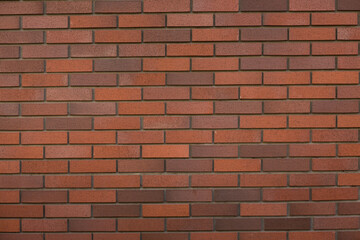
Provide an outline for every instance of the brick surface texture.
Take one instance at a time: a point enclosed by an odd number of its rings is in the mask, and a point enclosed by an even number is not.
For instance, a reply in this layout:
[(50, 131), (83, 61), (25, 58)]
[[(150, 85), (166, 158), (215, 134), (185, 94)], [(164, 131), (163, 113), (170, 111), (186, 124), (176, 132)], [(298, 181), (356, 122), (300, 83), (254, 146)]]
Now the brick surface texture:
[(360, 146), (359, 24), (360, 0), (99, 0), (95, 1), (0, 1), (0, 240), (338, 240), (360, 240), (360, 174), (359, 170)]

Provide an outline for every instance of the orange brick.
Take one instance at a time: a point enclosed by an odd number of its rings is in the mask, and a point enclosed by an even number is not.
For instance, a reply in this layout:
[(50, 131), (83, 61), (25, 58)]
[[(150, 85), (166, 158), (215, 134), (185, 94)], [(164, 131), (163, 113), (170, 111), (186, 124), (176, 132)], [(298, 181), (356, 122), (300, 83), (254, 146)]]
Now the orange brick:
[(164, 27), (165, 25), (165, 15), (156, 14), (148, 15), (130, 15), (122, 14), (118, 16), (119, 20), (118, 19), (119, 27), (120, 28), (133, 28), (142, 27), (140, 28), (149, 27)]
[(289, 127), (292, 128), (331, 128), (335, 127), (335, 116), (327, 115), (316, 115), (312, 116), (302, 115), (297, 115), (295, 116), (289, 116)]
[(286, 116), (271, 116), (267, 115), (269, 116), (241, 116), (240, 119), (240, 128), (285, 128), (287, 124), (286, 123)]
[(286, 186), (287, 184), (287, 176), (284, 174), (260, 174), (262, 175), (256, 174), (241, 174), (240, 177), (240, 187), (265, 187)]
[(356, 13), (345, 13), (341, 12), (343, 13), (312, 13), (312, 25), (357, 25), (358, 21)]
[(307, 130), (272, 130), (268, 129), (270, 130), (264, 130), (263, 133), (263, 141), (266, 142), (309, 142), (310, 140), (310, 132)]
[(195, 27), (212, 26), (213, 24), (213, 15), (211, 14), (168, 14), (167, 17), (167, 26), (170, 27)]
[(189, 157), (189, 146), (187, 145), (144, 145), (142, 148), (142, 153), (144, 158), (185, 158)]
[(289, 98), (296, 99), (306, 99), (310, 98), (317, 99), (324, 99), (329, 98), (327, 99), (335, 98), (335, 87), (330, 87), (326, 86), (322, 87), (318, 86), (306, 86), (302, 87), (298, 86), (292, 86), (290, 87), (289, 88)]
[(315, 41), (320, 40), (335, 40), (335, 28), (290, 28), (289, 31), (289, 40), (303, 41), (307, 41), (311, 40)]
[(241, 171), (247, 172), (245, 171), (253, 172), (260, 171), (261, 169), (261, 160), (259, 159), (217, 159), (215, 160), (214, 161), (214, 171), (217, 172), (243, 172)]
[(333, 71), (329, 72), (325, 71), (314, 71), (312, 74), (312, 83), (315, 84), (357, 84), (359, 81), (359, 77), (357, 72), (343, 71), (339, 71), (335, 72)]
[(46, 71), (49, 72), (91, 72), (92, 70), (92, 60), (75, 60), (71, 59), (73, 60), (47, 60), (46, 64)]
[(287, 214), (287, 208), (286, 204), (276, 204), (268, 203), (264, 204), (250, 203), (241, 203), (240, 206), (240, 215), (243, 216), (286, 216)]
[(100, 101), (116, 101), (135, 100), (141, 100), (141, 89), (137, 88), (98, 88), (100, 89), (95, 89), (95, 100)]
[(170, 56), (213, 56), (214, 48), (212, 44), (168, 44), (167, 47), (167, 55)]
[(264, 16), (264, 25), (275, 26), (301, 26), (310, 25), (310, 14), (308, 13), (265, 13)]
[(178, 130), (176, 131), (166, 131), (166, 143), (211, 143), (212, 141), (212, 132), (210, 131), (196, 130), (186, 131)]
[(143, 178), (143, 182), (142, 186), (146, 188), (149, 187), (155, 187), (157, 188), (162, 187), (160, 188), (169, 187), (177, 188), (180, 187), (188, 187), (189, 185), (189, 176), (187, 175), (144, 175)]

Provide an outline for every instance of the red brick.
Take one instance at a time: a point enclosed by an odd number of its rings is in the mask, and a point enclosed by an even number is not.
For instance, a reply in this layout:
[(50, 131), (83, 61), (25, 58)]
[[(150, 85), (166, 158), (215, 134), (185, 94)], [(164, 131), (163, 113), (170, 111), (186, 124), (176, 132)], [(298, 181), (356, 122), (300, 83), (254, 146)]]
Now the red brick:
[(339, 174), (338, 177), (338, 185), (342, 186), (346, 185), (351, 186), (355, 186), (360, 184), (360, 175), (356, 173), (347, 173), (345, 174)]
[(190, 40), (190, 30), (185, 30), (157, 29), (152, 29), (150, 30), (143, 30), (143, 41), (146, 42), (189, 42)]
[(119, 219), (117, 220), (118, 224), (118, 231), (125, 231), (138, 232), (143, 231), (150, 232), (157, 231), (155, 232), (164, 231), (165, 228), (164, 219), (159, 218), (161, 219)]
[(315, 142), (354, 142), (358, 141), (358, 132), (357, 130), (337, 129), (333, 129), (331, 130), (312, 130), (312, 141)]
[(323, 40), (335, 40), (335, 29), (333, 28), (290, 28), (289, 31), (289, 40), (303, 41), (310, 40), (314, 41)]
[(23, 74), (22, 77), (22, 86), (25, 87), (49, 87), (54, 86), (52, 87), (63, 86), (67, 86), (68, 84), (67, 74)]
[(70, 19), (70, 28), (113, 28), (117, 27), (117, 21), (116, 16), (71, 16)]
[(18, 29), (20, 28), (20, 24), (19, 17), (17, 16), (1, 16), (0, 19), (0, 29)]
[(240, 206), (240, 215), (243, 216), (285, 216), (287, 215), (287, 211), (286, 204), (281, 204), (283, 203), (277, 204), (268, 203), (264, 204), (245, 203), (241, 203)]
[(239, 233), (240, 238), (244, 240), (251, 240), (255, 238), (255, 239), (262, 240), (285, 240), (286, 238), (286, 233), (284, 232), (258, 232), (250, 233), (243, 232)]
[(116, 101), (133, 100), (140, 100), (141, 98), (141, 90), (136, 88), (128, 88), (124, 89), (120, 88), (100, 88), (95, 90), (95, 100), (100, 101), (106, 101), (113, 100), (111, 101), (118, 100)]
[(228, 174), (214, 175), (208, 174), (210, 175), (206, 175), (200, 174), (202, 175), (192, 175), (191, 178), (191, 186), (194, 187), (237, 187), (238, 185), (238, 175), (234, 174)]
[(186, 160), (173, 159), (169, 159), (167, 160), (166, 161), (166, 171), (169, 172), (211, 172), (212, 170), (212, 160), (206, 159), (199, 160), (193, 161), (192, 159)]
[(71, 47), (71, 57), (116, 57), (117, 55), (117, 49), (116, 45), (74, 45), (72, 46)]
[(19, 144), (19, 133), (7, 132), (1, 132), (0, 135), (0, 143), (1, 145), (14, 144)]
[(86, 129), (88, 130), (92, 128), (92, 122), (91, 118), (87, 118), (83, 117), (85, 118), (47, 118), (45, 128), (48, 130), (73, 130), (77, 129), (78, 130), (82, 129), (82, 130)]
[(309, 55), (310, 53), (310, 44), (308, 43), (286, 43), (280, 42), (282, 43), (265, 43), (264, 46), (264, 55), (275, 55), (273, 56), (280, 55), (284, 55), (282, 56), (291, 55)]
[(335, 156), (336, 154), (336, 148), (335, 144), (314, 144), (308, 145), (302, 144), (299, 144), (295, 145), (290, 145), (289, 150), (290, 156), (295, 156), (299, 157), (309, 156), (307, 157), (314, 156)]
[(298, 57), (296, 58), (290, 58), (289, 61), (289, 68), (292, 69), (296, 70), (311, 69), (324, 69), (326, 70), (331, 69), (335, 69), (335, 58), (333, 57)]
[(67, 220), (65, 219), (26, 219), (22, 220), (22, 231), (27, 232), (66, 232), (67, 230)]
[(19, 190), (2, 190), (1, 192), (0, 199), (0, 203), (19, 203), (20, 197)]
[(57, 45), (45, 46), (40, 45), (38, 46), (34, 45), (30, 45), (28, 46), (22, 46), (22, 54), (23, 58), (64, 58), (68, 57), (68, 47), (66, 46)]
[[(228, 114), (252, 114), (261, 113), (262, 111), (261, 103), (258, 101), (240, 101), (242, 102), (236, 101), (228, 101), (226, 102), (216, 102), (215, 105), (215, 113)], [(217, 119), (220, 120), (220, 118)]]
[(154, 205), (147, 204), (149, 205), (143, 205), (143, 216), (146, 217), (184, 217), (189, 216), (189, 205), (183, 204), (174, 204), (158, 205), (152, 204)]
[(168, 102), (167, 104), (167, 108), (166, 110), (167, 114), (212, 114), (213, 112), (213, 104), (210, 102)]
[(94, 9), (95, 13), (137, 13), (141, 12), (141, 2), (139, 1), (96, 1)]
[(114, 132), (103, 132), (105, 131), (99, 132), (73, 132), (73, 131), (69, 133), (69, 143), (72, 144), (85, 144), (104, 143), (115, 143), (116, 141), (116, 133)]
[(69, 113), (72, 115), (115, 115), (116, 111), (116, 104), (114, 103), (70, 103), (69, 108), (70, 108)]
[(116, 202), (116, 191), (112, 190), (70, 190), (69, 193), (69, 202), (72, 203), (112, 203)]
[(18, 32), (12, 31), (14, 32), (5, 31), (1, 31), (0, 34), (0, 44), (4, 44), (8, 43), (13, 44), (32, 43), (43, 43), (44, 41), (43, 32), (37, 31), (24, 31)]
[(90, 188), (91, 186), (91, 176), (64, 176), (54, 175), (52, 176), (46, 176), (45, 179), (45, 187), (48, 188)]
[(30, 104), (23, 103), (25, 104), (21, 104), (21, 113), (23, 116), (38, 115), (36, 116), (51, 115), (55, 116), (57, 115), (61, 116), (62, 115), (66, 115), (68, 114), (67, 109), (67, 104), (65, 103), (39, 103), (41, 104), (33, 103), (28, 103)]
[(267, 172), (275, 172), (290, 171), (294, 172), (299, 171), (309, 171), (310, 169), (310, 163), (309, 159), (263, 159), (263, 170)]
[(140, 150), (139, 146), (94, 146), (93, 148), (94, 154), (94, 158), (138, 158), (140, 155)]
[(74, 160), (70, 161), (70, 167), (69, 169), (71, 173), (86, 173), (90, 172), (94, 173), (103, 172), (116, 172), (116, 161), (114, 160)]
[(6, 14), (4, 15), (22, 14), (26, 15), (29, 14), (43, 14), (43, 5), (45, 5), (41, 2), (1, 2), (0, 5), (0, 9), (1, 9), (0, 13), (1, 15)]
[(91, 206), (89, 205), (49, 205), (45, 206), (45, 217), (50, 218), (67, 217), (65, 218), (74, 217), (91, 217)]
[(340, 40), (359, 40), (360, 38), (360, 33), (359, 29), (355, 28), (338, 28), (337, 31), (337, 39)]
[(347, 187), (344, 187), (340, 188), (320, 188), (312, 189), (312, 200), (317, 201), (330, 201), (349, 200), (357, 200), (358, 198), (358, 189), (356, 188)]
[(146, 100), (186, 100), (190, 99), (190, 89), (185, 87), (178, 87), (174, 88), (170, 87), (165, 88), (161, 87), (156, 87), (158, 88), (147, 88), (143, 89), (143, 99)]
[(287, 101), (283, 102), (275, 101), (268, 101), (264, 102), (264, 113), (309, 113), (310, 111), (310, 101), (297, 101), (293, 100), (295, 101)]
[(284, 58), (274, 58), (276, 57), (270, 58), (264, 58), (256, 57), (254, 58), (242, 58), (240, 62), (240, 69), (243, 70), (285, 70), (287, 67), (287, 60)]
[(146, 71), (189, 71), (190, 69), (190, 60), (187, 58), (170, 58), (172, 59), (166, 58), (146, 58), (148, 59), (143, 59), (143, 70)]
[(287, 176), (284, 174), (241, 174), (240, 177), (240, 187), (274, 187), (278, 186), (278, 187), (287, 185)]
[(326, 230), (341, 229), (358, 229), (359, 227), (359, 218), (355, 217), (327, 217), (329, 218), (321, 217), (317, 217), (319, 218), (314, 218), (314, 229)]
[(291, 85), (306, 84), (310, 84), (310, 72), (264, 72), (264, 84), (267, 85)]
[(0, 87), (9, 87), (20, 86), (19, 75), (9, 74), (2, 74), (0, 77)]
[(108, 129), (140, 129), (140, 118), (138, 117), (98, 117), (94, 119), (94, 129), (96, 130), (103, 129), (101, 130)]
[(0, 105), (0, 116), (18, 116), (19, 114), (19, 104), (7, 104), (5, 103)]
[(358, 51), (358, 44), (356, 43), (347, 42), (346, 44), (342, 42), (338, 42), (334, 43), (313, 43), (312, 46), (312, 54), (315, 55), (357, 55)]
[(197, 41), (207, 42), (220, 41), (238, 41), (239, 39), (239, 31), (238, 29), (230, 28), (227, 29), (223, 28), (219, 28), (217, 29), (193, 29), (192, 32), (192, 40), (196, 42)]
[(261, 170), (261, 160), (259, 159), (217, 159), (215, 160), (214, 161), (214, 171), (217, 172), (248, 172), (256, 172)]
[(158, 188), (165, 187), (188, 187), (189, 185), (189, 177), (186, 175), (144, 175), (142, 179), (142, 186), (145, 187), (154, 187)]
[(207, 1), (203, 0), (194, 0), (193, 3), (193, 11), (197, 12), (201, 12), (201, 11), (205, 12), (214, 11), (233, 11), (237, 12), (239, 9), (239, 2), (235, 0), (224, 0), (226, 1), (214, 0)]
[(288, 38), (288, 33), (287, 29), (277, 28), (266, 29), (264, 28), (245, 28), (241, 30), (241, 40), (244, 41), (278, 41), (287, 40)]
[(167, 47), (167, 55), (170, 56), (213, 56), (214, 48), (212, 44), (168, 44)]
[(358, 21), (357, 16), (355, 13), (312, 13), (312, 25), (357, 25)]
[(167, 17), (167, 26), (170, 27), (187, 27), (191, 26), (194, 27), (213, 26), (213, 15), (211, 14), (168, 14)]
[(143, 125), (144, 129), (186, 129), (190, 127), (190, 119), (189, 117), (179, 116), (181, 117), (173, 116), (168, 116), (158, 117), (154, 116), (154, 117), (149, 116), (145, 116), (143, 119)]
[(319, 0), (315, 1), (307, 0), (290, 0), (289, 5), (289, 10), (292, 11), (334, 11), (335, 9), (335, 0)]
[(268, 129), (270, 130), (263, 130), (263, 141), (266, 142), (309, 142), (310, 140), (310, 132), (307, 130), (272, 130)]
[(71, 88), (67, 89), (63, 88), (48, 88), (46, 94), (46, 99), (49, 101), (84, 101), (88, 100), (88, 101), (92, 100), (92, 93), (91, 89), (87, 88)]
[(46, 63), (46, 71), (49, 72), (91, 72), (93, 67), (92, 60), (75, 60), (71, 59), (73, 60), (47, 60)]
[(303, 26), (310, 25), (310, 14), (308, 13), (265, 13), (264, 16), (264, 25), (273, 26)]
[(328, 99), (335, 98), (335, 87), (329, 86), (292, 86), (290, 87), (289, 88), (289, 98), (292, 99), (309, 99), (307, 98), (314, 99)]
[(95, 42), (98, 43), (113, 43), (132, 42), (141, 42), (141, 31), (137, 30), (98, 30), (96, 31), (95, 32)]
[(286, 117), (284, 116), (272, 116), (268, 115), (266, 116), (241, 116), (240, 119), (240, 128), (285, 128), (286, 126)]
[(353, 158), (342, 158), (338, 159), (328, 158), (330, 159), (325, 158), (321, 158), (317, 159), (315, 157), (312, 161), (312, 169), (315, 171), (341, 171), (358, 170), (358, 163), (357, 159)]
[(1, 168), (0, 173), (6, 174), (9, 173), (9, 174), (14, 173), (20, 173), (20, 161), (4, 161), (4, 160), (0, 162), (0, 166)]
[(20, 54), (20, 48), (16, 46), (0, 46), (0, 58), (9, 58), (7, 59), (14, 58), (19, 58)]
[(43, 148), (38, 146), (1, 146), (0, 149), (0, 158), (3, 159), (42, 159), (43, 157)]
[(63, 13), (64, 14), (83, 13), (91, 13), (92, 11), (92, 6), (91, 2), (86, 1), (74, 2), (67, 3), (59, 1), (55, 1), (53, 2), (47, 2), (46, 5), (46, 13), (51, 14), (59, 14)]
[(261, 24), (261, 14), (257, 13), (219, 13), (215, 14), (215, 25), (218, 26), (260, 26)]
[(238, 239), (237, 237), (237, 233), (219, 232), (191, 232), (191, 236), (190, 234), (192, 240), (200, 240), (204, 239), (213, 240), (219, 239), (226, 240), (234, 240)]
[(303, 239), (316, 240), (335, 240), (335, 232), (290, 232), (289, 235), (289, 240), (299, 240)]
[(337, 126), (340, 128), (346, 128), (359, 127), (360, 125), (360, 116), (356, 115), (339, 115), (338, 117), (338, 121)]
[(164, 114), (165, 112), (165, 107), (164, 103), (158, 102), (122, 102), (118, 103), (118, 113), (121, 115), (137, 115), (144, 114), (149, 115)]
[(121, 15), (117, 17), (119, 17), (119, 21), (118, 21), (120, 29), (121, 28), (130, 28), (143, 27), (141, 28), (148, 27), (164, 27), (165, 25), (165, 15), (158, 14), (154, 14), (150, 15)]
[(292, 186), (328, 186), (335, 185), (335, 175), (331, 174), (293, 174), (291, 175), (290, 176), (290, 181), (289, 185)]
[(140, 176), (136, 175), (127, 175), (129, 176), (123, 175), (116, 176), (106, 175), (102, 176), (100, 175), (96, 175), (98, 176), (94, 176), (94, 187), (97, 188), (131, 188), (140, 187)]
[(287, 95), (287, 91), (285, 87), (241, 87), (240, 90), (240, 99), (286, 99)]
[(48, 158), (90, 158), (91, 156), (91, 146), (46, 146), (45, 149), (45, 157)]
[(239, 60), (236, 58), (195, 58), (197, 59), (192, 59), (192, 70), (197, 71), (213, 71), (232, 70), (238, 70), (239, 68)]
[(246, 85), (248, 84), (253, 85), (257, 85), (261, 84), (262, 80), (262, 76), (261, 73), (257, 72), (219, 72), (215, 73), (215, 85)]
[(359, 77), (357, 72), (346, 71), (338, 71), (334, 72), (334, 71), (329, 72), (325, 71), (314, 71), (312, 74), (312, 83), (315, 84), (358, 84), (359, 80)]
[(309, 189), (303, 189), (289, 188), (287, 189), (264, 189), (263, 192), (263, 201), (306, 201), (310, 200), (310, 194)]
[(143, 158), (185, 158), (189, 157), (189, 146), (187, 145), (144, 145), (142, 148), (142, 154)]
[(2, 233), (9, 232), (20, 232), (20, 220), (16, 219), (4, 219), (0, 220), (0, 230)]
[(192, 127), (197, 129), (218, 128), (222, 129), (227, 128), (238, 128), (238, 117), (234, 116), (196, 116), (192, 117)]
[(290, 215), (293, 216), (299, 216), (318, 215), (335, 215), (336, 207), (335, 203), (291, 203), (290, 206)]
[(307, 115), (299, 115), (295, 116), (289, 116), (289, 127), (292, 128), (331, 128), (335, 127), (335, 116), (327, 115), (305, 116)]
[(242, 0), (240, 4), (240, 10), (243, 11), (285, 11), (288, 9), (286, 0), (274, 0), (270, 3), (269, 1), (263, 0)]
[[(119, 75), (119, 85), (122, 86), (133, 86), (144, 85), (149, 86), (147, 85), (154, 86), (165, 85), (165, 73), (122, 73), (120, 74)], [(167, 80), (170, 81), (170, 78)], [(167, 84), (171, 85), (170, 83)]]
[(212, 143), (212, 132), (210, 131), (206, 131), (198, 130), (186, 131), (178, 130), (176, 131), (166, 131), (166, 143)]
[(261, 140), (261, 132), (257, 130), (218, 130), (214, 131), (214, 142), (217, 143), (234, 143), (253, 142), (260, 142)]
[(1, 175), (0, 178), (0, 187), (3, 188), (9, 188), (13, 189), (18, 188), (42, 188), (43, 186), (43, 178), (40, 176), (29, 176), (21, 175), (23, 176), (9, 175)]
[(359, 86), (339, 86), (337, 90), (337, 97), (340, 98), (359, 98), (360, 93), (359, 90)]
[(44, 61), (42, 60), (8, 60), (6, 61), (1, 61), (0, 64), (0, 72), (3, 73), (12, 73), (35, 72), (33, 73), (39, 72), (43, 72), (44, 70)]
[(22, 165), (22, 173), (67, 173), (68, 171), (68, 162), (66, 161), (58, 160), (50, 161), (40, 160), (38, 161), (23, 161), (21, 167)]
[(9, 131), (14, 130), (42, 130), (44, 129), (43, 122), (44, 122), (42, 118), (28, 118), (30, 119), (22, 118), (9, 118), (3, 117), (5, 118), (0, 118), (0, 130), (5, 130)]
[(119, 56), (122, 57), (132, 57), (139, 56), (143, 57), (152, 56), (165, 56), (165, 45), (159, 44), (122, 44), (118, 46), (119, 50)]
[(144, 0), (144, 12), (189, 12), (190, 10), (190, 0), (156, 0)]
[(238, 88), (233, 87), (229, 87), (219, 88), (218, 89), (209, 87), (193, 87), (191, 93), (192, 95), (192, 99), (198, 99), (202, 100), (213, 99), (237, 99), (239, 98), (238, 93)]
[(359, 144), (355, 144), (356, 143), (352, 144), (339, 144), (338, 146), (339, 156), (360, 156), (360, 151)]
[(68, 20), (67, 16), (24, 16), (22, 19), (22, 27), (25, 29), (44, 29), (57, 28), (55, 29), (63, 28), (67, 28), (68, 26)]
[(46, 31), (46, 42), (49, 43), (91, 43), (93, 39), (91, 30), (76, 30), (68, 31), (64, 30), (60, 30), (58, 31)]

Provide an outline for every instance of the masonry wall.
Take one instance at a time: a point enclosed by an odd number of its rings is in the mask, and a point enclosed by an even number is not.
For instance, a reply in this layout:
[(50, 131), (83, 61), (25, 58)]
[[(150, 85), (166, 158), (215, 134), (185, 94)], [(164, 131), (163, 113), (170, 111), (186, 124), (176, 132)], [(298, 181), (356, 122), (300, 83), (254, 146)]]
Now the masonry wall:
[(0, 7), (0, 240), (285, 240), (360, 240), (359, 163), (360, 152), (359, 135), (360, 120), (359, 109), (360, 90), (359, 81), (360, 58), (359, 53), (360, 30), (359, 25), (360, 0), (123, 0), (117, 1), (45, 1), (1, 1)]

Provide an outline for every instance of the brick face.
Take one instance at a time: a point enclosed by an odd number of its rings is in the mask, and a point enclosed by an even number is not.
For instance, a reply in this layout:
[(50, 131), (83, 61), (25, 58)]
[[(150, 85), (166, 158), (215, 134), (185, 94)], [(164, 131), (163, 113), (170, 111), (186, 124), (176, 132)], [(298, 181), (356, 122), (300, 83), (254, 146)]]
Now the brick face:
[(359, 227), (360, 201), (359, 197), (360, 117), (359, 46), (360, 34), (359, 21), (360, 1), (354, 0), (146, 0), (56, 1), (0, 1), (0, 240), (51, 240), (141, 240), (303, 240), (360, 240)]

